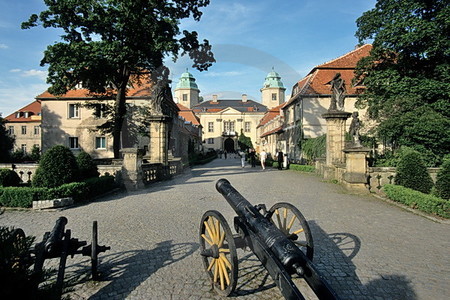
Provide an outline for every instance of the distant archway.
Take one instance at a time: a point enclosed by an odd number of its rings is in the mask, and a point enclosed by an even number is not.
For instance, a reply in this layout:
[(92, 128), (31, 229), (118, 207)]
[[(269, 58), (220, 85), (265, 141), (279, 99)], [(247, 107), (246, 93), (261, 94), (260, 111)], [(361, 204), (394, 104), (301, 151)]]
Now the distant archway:
[(231, 138), (227, 138), (224, 142), (224, 150), (228, 152), (228, 153), (233, 152), (235, 151), (234, 144), (234, 140)]

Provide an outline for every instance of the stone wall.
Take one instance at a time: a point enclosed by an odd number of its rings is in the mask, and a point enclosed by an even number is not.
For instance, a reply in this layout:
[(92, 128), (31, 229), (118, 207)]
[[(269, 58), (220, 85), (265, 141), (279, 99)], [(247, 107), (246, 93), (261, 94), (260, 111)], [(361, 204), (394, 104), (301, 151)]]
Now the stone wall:
[[(38, 164), (30, 164), (26, 163), (20, 164), (5, 163), (1, 163), (0, 168), (14, 169), (19, 176), (23, 182), (31, 181), (38, 167)], [(107, 173), (114, 176), (121, 170), (121, 164), (117, 165), (98, 165), (98, 170), (101, 176), (105, 175)]]
[[(369, 167), (368, 170), (369, 174), (368, 179), (367, 189), (371, 192), (380, 193), (382, 188), (386, 184), (393, 184), (396, 173), (396, 167)], [(329, 180), (335, 180), (340, 183), (345, 183), (344, 174), (346, 171), (345, 165), (327, 166), (325, 160), (318, 160), (315, 164), (316, 172), (326, 179)], [(437, 174), (440, 168), (428, 168), (428, 172), (435, 183), (436, 181)]]

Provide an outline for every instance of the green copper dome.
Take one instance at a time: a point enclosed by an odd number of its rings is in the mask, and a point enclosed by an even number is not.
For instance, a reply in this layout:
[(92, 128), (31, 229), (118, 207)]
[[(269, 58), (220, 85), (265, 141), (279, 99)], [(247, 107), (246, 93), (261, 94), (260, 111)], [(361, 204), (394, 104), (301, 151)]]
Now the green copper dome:
[(284, 86), (282, 82), (281, 83), (281, 78), (279, 74), (272, 69), (272, 71), (266, 76), (263, 88), (284, 88)]
[(182, 74), (179, 82), (177, 83), (176, 88), (177, 89), (198, 89), (198, 87), (196, 83), (195, 84), (195, 79), (191, 73), (190, 74), (186, 68), (186, 72)]

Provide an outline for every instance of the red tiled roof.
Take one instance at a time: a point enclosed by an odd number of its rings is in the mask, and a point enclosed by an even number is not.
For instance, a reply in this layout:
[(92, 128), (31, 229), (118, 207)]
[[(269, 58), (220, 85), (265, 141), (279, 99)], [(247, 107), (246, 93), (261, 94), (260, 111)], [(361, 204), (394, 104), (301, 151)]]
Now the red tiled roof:
[[(73, 89), (62, 95), (54, 95), (46, 91), (36, 97), (37, 99), (56, 98), (56, 99), (63, 98), (93, 98), (93, 95), (89, 93), (89, 89)], [(143, 97), (150, 96), (152, 91), (151, 88), (151, 83), (146, 83), (129, 88), (127, 91), (126, 97)]]
[[(8, 122), (33, 122), (40, 121), (41, 119), (40, 115), (41, 111), (41, 102), (38, 100), (36, 100), (4, 118)], [(29, 117), (27, 118), (23, 117), (25, 112), (29, 112)], [(21, 112), (21, 115), (18, 119), (16, 115), (17, 112)]]
[(190, 109), (180, 104), (177, 104), (178, 107), (180, 111), (179, 110), (179, 115), (187, 121), (190, 122), (194, 125), (199, 126), (200, 124), (200, 122), (197, 116), (195, 116), (194, 112)]
[(355, 75), (354, 73), (357, 63), (360, 59), (369, 55), (372, 45), (366, 44), (340, 57), (315, 67), (310, 71), (308, 75), (303, 78), (297, 83), (298, 89), (298, 93), (287, 102), (284, 106), (286, 106), (295, 101), (297, 95), (331, 95), (331, 85), (330, 83), (336, 73), (341, 73), (341, 78), (345, 81), (346, 93), (349, 94), (359, 94), (364, 87), (362, 86), (353, 86), (352, 81)]
[(366, 44), (337, 58), (325, 63), (318, 66), (315, 68), (331, 68), (335, 69), (350, 68), (355, 68), (358, 61), (362, 58), (368, 56), (372, 48), (372, 44)]
[(278, 116), (280, 116), (280, 108), (286, 104), (284, 103), (278, 106), (271, 108), (263, 117), (257, 127), (263, 126), (264, 125)]
[(278, 127), (270, 131), (264, 133), (259, 137), (264, 137), (272, 134), (277, 133), (281, 130), (282, 130), (282, 126), (281, 126), (279, 127)]

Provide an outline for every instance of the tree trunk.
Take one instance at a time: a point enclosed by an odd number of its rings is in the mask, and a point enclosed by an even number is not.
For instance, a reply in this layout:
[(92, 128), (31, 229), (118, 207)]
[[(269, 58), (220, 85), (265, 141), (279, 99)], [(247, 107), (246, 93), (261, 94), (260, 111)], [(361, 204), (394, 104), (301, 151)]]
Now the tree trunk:
[(126, 106), (126, 99), (127, 85), (130, 77), (129, 70), (126, 64), (122, 67), (120, 77), (120, 81), (118, 85), (117, 93), (115, 103), (114, 121), (112, 134), (113, 136), (113, 146), (114, 158), (120, 158), (122, 128), (125, 117), (127, 111)]

